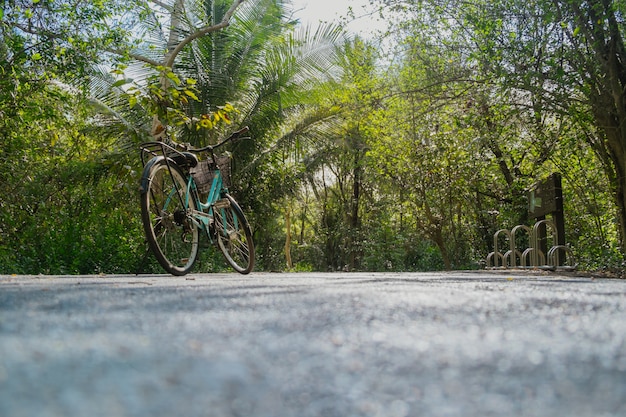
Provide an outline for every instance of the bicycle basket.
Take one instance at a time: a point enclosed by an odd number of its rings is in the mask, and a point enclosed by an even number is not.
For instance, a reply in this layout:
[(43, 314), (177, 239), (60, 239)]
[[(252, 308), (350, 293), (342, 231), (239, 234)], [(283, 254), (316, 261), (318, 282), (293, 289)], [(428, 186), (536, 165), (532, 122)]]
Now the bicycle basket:
[(229, 187), (231, 179), (231, 160), (230, 156), (226, 154), (227, 155), (216, 156), (215, 159), (217, 165), (210, 160), (200, 161), (196, 167), (190, 169), (190, 172), (194, 179), (197, 189), (199, 193), (209, 193), (216, 171), (218, 166), (222, 174), (222, 180), (225, 187)]

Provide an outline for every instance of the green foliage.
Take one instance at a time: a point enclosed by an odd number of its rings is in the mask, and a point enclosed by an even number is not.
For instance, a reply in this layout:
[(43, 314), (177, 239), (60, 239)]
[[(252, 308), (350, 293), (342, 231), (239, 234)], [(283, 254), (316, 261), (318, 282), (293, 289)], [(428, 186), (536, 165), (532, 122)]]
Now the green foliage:
[[(101, 150), (103, 137), (84, 136), (85, 125), (77, 115), (87, 116), (85, 108), (72, 102), (70, 95), (52, 87), (29, 97), (28, 105), (16, 111), (20, 116), (12, 120), (5, 120), (4, 133), (8, 146), (3, 148), (0, 169), (4, 173), (1, 184), (3, 199), (0, 213), (3, 225), (0, 256), (0, 270), (4, 273), (84, 273), (128, 271), (134, 265), (143, 242), (138, 221), (137, 202), (127, 184), (138, 180), (131, 168), (112, 164)], [(34, 124), (28, 109), (36, 103), (48, 112), (44, 124)]]
[(94, 63), (101, 62), (105, 50), (122, 49), (128, 36), (124, 23), (124, 14), (132, 5), (126, 2), (110, 1), (93, 1), (81, 3), (77, 8), (74, 2), (63, 0), (31, 1), (21, 0), (3, 2), (0, 6), (3, 16), (0, 23), (0, 53), (6, 61), (7, 67), (17, 71), (25, 69), (30, 73), (30, 77), (55, 78), (66, 80), (81, 80)]
[(230, 102), (222, 106), (217, 106), (215, 112), (202, 114), (197, 117), (190, 115), (190, 101), (200, 102), (199, 96), (200, 92), (196, 87), (197, 81), (192, 78), (187, 78), (183, 81), (169, 68), (161, 66), (151, 69), (155, 72), (144, 81), (148, 84), (143, 87), (129, 79), (124, 77), (124, 70), (127, 66), (119, 64), (112, 74), (123, 77), (112, 84), (111, 88), (124, 87), (122, 95), (128, 99), (128, 104), (131, 110), (139, 105), (146, 113), (146, 117), (156, 116), (160, 123), (156, 128), (158, 133), (169, 128), (169, 135), (172, 140), (176, 140), (176, 130), (184, 126), (187, 130), (197, 131), (204, 129), (210, 130), (218, 127), (220, 123), (231, 124), (231, 115), (235, 110)]
[[(199, 146), (213, 142), (233, 125), (250, 125), (254, 140), (234, 144), (234, 194), (250, 218), (257, 247), (257, 270), (353, 270), (392, 271), (476, 268), (492, 249), (494, 231), (534, 221), (528, 217), (526, 195), (531, 186), (554, 171), (562, 173), (565, 198), (566, 239), (583, 269), (623, 268), (620, 193), (623, 187), (612, 124), (622, 113), (608, 97), (610, 74), (596, 53), (607, 53), (600, 34), (617, 42), (623, 28), (612, 20), (624, 5), (613, 1), (610, 8), (585, 2), (453, 1), (386, 2), (385, 13), (396, 12), (394, 58), (378, 56), (380, 49), (360, 39), (345, 40), (339, 27), (324, 25), (295, 31), (284, 3), (271, 0), (246, 0), (225, 31), (205, 32), (174, 52), (176, 45), (222, 17), (232, 3), (228, 1), (175, 3), (186, 10), (171, 20), (160, 17), (176, 10), (140, 1), (139, 5), (92, 1), (79, 11), (63, 0), (42, 2), (6, 1), (0, 8), (0, 165), (0, 273), (85, 273), (162, 272), (147, 250), (141, 226), (137, 190), (141, 169), (136, 151), (138, 143), (149, 139), (155, 115), (172, 138)], [(204, 272), (229, 271), (217, 249), (203, 250), (195, 270)], [(111, 53), (124, 63), (114, 68), (93, 66)]]

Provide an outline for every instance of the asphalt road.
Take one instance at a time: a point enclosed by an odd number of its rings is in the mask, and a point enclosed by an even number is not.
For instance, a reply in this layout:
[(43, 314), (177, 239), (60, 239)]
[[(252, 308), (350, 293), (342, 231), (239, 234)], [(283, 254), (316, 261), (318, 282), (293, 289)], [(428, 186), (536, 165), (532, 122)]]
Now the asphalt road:
[(187, 277), (151, 276), (29, 277), (0, 275), (0, 416), (5, 417), (114, 417), (121, 416), (180, 417), (435, 416), (565, 416), (626, 416), (626, 281), (526, 272), (484, 272), (413, 274), (310, 274), (192, 275)]

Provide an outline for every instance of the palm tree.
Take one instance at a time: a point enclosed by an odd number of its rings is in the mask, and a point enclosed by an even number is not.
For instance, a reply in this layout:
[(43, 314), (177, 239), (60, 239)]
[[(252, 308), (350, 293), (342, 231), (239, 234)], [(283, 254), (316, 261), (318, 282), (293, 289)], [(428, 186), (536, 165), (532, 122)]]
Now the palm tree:
[[(332, 25), (298, 28), (296, 22), (290, 19), (290, 2), (278, 0), (175, 0), (169, 3), (154, 0), (145, 3), (144, 16), (133, 30), (141, 41), (126, 53), (124, 77), (133, 78), (135, 85), (144, 86), (159, 73), (157, 68), (169, 67), (179, 80), (194, 79), (198, 101), (191, 100), (184, 110), (189, 118), (212, 112), (228, 103), (233, 103), (238, 112), (233, 118), (233, 125), (249, 125), (255, 140), (237, 144), (234, 177), (239, 194), (238, 200), (256, 215), (257, 233), (256, 239), (262, 249), (265, 237), (270, 238), (272, 228), (264, 225), (274, 221), (278, 213), (286, 212), (281, 199), (296, 189), (295, 184), (313, 170), (320, 160), (315, 154), (323, 151), (336, 126), (338, 108), (331, 103), (325, 90), (337, 74), (337, 50), (344, 36), (341, 28)], [(152, 115), (147, 108), (137, 105), (130, 109), (125, 93), (127, 86), (106, 70), (99, 70), (93, 84), (94, 100), (107, 116), (111, 127), (126, 131), (120, 146), (125, 151), (150, 137)], [(199, 146), (213, 141), (231, 126), (223, 126), (217, 130), (198, 130), (182, 126), (177, 133), (182, 140)], [(164, 87), (172, 80), (162, 76), (160, 80)]]
[[(144, 16), (132, 29), (139, 40), (132, 49), (123, 53), (126, 68), (123, 75), (144, 86), (148, 79), (157, 75), (157, 67), (169, 67), (180, 79), (195, 78), (199, 101), (192, 101), (186, 110), (190, 116), (208, 113), (228, 102), (236, 103), (240, 114), (238, 122), (254, 126), (255, 137), (280, 136), (279, 140), (270, 141), (267, 152), (285, 143), (293, 143), (294, 137), (302, 136), (306, 127), (318, 121), (322, 117), (309, 114), (311, 91), (335, 76), (336, 47), (343, 34), (339, 27), (321, 26), (315, 30), (308, 28), (295, 29), (297, 23), (289, 19), (289, 2), (278, 0), (174, 0), (171, 4), (155, 0), (145, 2)], [(94, 99), (107, 115), (131, 129), (135, 135), (146, 127), (147, 109), (136, 109), (130, 112), (123, 93), (125, 86), (103, 68), (95, 72), (93, 85)], [(200, 144), (207, 137), (199, 137), (195, 131), (187, 131), (185, 139)], [(285, 123), (291, 125), (292, 129), (285, 129)]]

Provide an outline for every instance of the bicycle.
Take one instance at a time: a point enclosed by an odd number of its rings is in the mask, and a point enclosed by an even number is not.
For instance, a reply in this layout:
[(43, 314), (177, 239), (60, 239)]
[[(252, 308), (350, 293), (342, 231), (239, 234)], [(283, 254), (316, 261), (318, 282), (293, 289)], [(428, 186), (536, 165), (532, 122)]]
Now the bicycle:
[(228, 191), (230, 175), (230, 157), (217, 156), (215, 151), (227, 143), (249, 138), (244, 136), (249, 129), (245, 127), (215, 145), (198, 148), (173, 142), (169, 144), (159, 141), (143, 143), (140, 148), (143, 171), (140, 188), (142, 221), (149, 247), (162, 267), (171, 274), (181, 276), (190, 272), (197, 259), (200, 247), (200, 238), (202, 234), (222, 252), (227, 262), (240, 274), (249, 274), (254, 266), (254, 245), (250, 226), (241, 208)]

